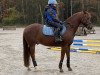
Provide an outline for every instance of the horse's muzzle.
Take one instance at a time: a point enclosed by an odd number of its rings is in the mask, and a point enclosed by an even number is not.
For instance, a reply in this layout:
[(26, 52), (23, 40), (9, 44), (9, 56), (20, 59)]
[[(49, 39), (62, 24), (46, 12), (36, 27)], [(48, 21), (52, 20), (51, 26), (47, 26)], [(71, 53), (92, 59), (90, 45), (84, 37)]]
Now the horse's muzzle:
[(90, 23), (87, 23), (86, 28), (90, 30), (93, 28), (91, 21)]

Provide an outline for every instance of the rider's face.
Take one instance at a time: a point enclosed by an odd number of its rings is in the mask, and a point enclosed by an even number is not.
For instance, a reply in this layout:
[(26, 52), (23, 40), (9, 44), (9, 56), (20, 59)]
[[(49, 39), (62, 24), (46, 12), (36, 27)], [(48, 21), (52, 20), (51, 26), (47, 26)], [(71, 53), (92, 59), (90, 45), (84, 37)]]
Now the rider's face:
[(54, 4), (55, 7), (58, 5)]

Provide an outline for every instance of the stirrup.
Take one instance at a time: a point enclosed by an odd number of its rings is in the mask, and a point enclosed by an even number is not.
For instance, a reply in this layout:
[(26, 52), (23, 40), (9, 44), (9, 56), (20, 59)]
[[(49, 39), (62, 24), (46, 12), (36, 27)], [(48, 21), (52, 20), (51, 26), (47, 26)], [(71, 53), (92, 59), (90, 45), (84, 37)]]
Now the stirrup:
[(59, 37), (57, 37), (55, 38), (55, 42), (62, 42), (61, 36)]

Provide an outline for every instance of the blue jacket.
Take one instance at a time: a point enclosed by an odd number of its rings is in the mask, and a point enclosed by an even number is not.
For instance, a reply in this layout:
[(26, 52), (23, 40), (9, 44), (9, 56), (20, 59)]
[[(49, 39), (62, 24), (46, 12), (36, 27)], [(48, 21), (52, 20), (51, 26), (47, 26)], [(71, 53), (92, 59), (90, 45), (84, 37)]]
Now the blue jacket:
[(56, 16), (57, 12), (56, 9), (53, 5), (50, 5), (46, 6), (44, 13), (44, 17), (46, 24), (48, 24), (49, 25), (57, 28), (59, 26), (56, 24), (61, 23), (57, 18), (57, 14)]

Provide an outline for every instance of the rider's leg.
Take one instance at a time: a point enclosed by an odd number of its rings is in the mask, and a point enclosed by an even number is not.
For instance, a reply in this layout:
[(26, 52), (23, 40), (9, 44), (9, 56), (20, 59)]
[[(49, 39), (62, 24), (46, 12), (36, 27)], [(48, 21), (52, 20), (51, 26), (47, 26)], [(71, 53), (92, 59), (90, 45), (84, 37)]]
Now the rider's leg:
[(63, 26), (59, 24), (58, 32), (58, 36), (61, 41), (62, 41), (61, 32), (63, 28)]
[(61, 37), (60, 32), (62, 29), (62, 25), (59, 23), (55, 22), (51, 22), (49, 23), (50, 25), (51, 26), (55, 28), (54, 32), (55, 38), (55, 42), (57, 42), (62, 41)]
[(54, 33), (55, 38), (55, 42), (58, 42), (59, 41), (58, 34), (58, 28), (55, 28)]
[(59, 28), (55, 28), (54, 35), (55, 33), (55, 42), (59, 42), (63, 40), (62, 39), (60, 33), (60, 29)]

